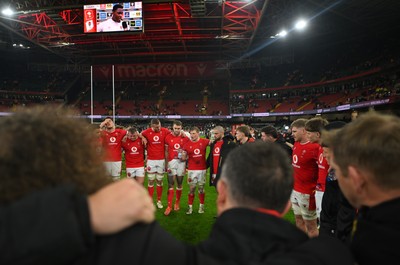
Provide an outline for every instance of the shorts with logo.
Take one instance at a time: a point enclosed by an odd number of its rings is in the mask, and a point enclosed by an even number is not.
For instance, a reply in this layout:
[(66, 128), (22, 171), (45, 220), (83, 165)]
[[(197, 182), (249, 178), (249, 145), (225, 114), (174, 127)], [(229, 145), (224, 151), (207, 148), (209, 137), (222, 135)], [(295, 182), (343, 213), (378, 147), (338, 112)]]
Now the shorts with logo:
[(188, 170), (188, 174), (187, 179), (189, 185), (193, 186), (197, 184), (201, 186), (205, 184), (206, 172), (206, 170)]
[(294, 190), (293, 189), (291, 196), (291, 198), (292, 208), (295, 215), (301, 215), (304, 220), (313, 220), (317, 218), (316, 207), (315, 198), (314, 194), (306, 194), (298, 192)]
[(122, 162), (120, 161), (113, 161), (111, 162), (104, 162), (105, 168), (106, 168), (106, 172), (111, 176), (115, 178), (116, 177), (120, 177), (121, 171), (121, 166)]
[(178, 159), (172, 159), (172, 160), (168, 162), (168, 175), (171, 176), (184, 176), (186, 168), (186, 163), (185, 161), (181, 161)]
[(147, 160), (147, 166), (146, 168), (148, 173), (153, 173), (164, 174), (165, 170), (165, 161), (164, 159), (162, 160)]
[(128, 178), (139, 177), (144, 177), (145, 173), (144, 172), (144, 167), (138, 167), (136, 168), (126, 168), (126, 173)]

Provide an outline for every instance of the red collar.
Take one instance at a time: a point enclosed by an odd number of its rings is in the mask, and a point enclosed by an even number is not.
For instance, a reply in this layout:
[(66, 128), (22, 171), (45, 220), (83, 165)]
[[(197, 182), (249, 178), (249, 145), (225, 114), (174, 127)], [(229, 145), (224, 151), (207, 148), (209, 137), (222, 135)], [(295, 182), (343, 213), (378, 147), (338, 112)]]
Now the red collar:
[(257, 208), (256, 210), (259, 212), (275, 216), (275, 217), (282, 218), (282, 214), (275, 210), (268, 209), (262, 208)]

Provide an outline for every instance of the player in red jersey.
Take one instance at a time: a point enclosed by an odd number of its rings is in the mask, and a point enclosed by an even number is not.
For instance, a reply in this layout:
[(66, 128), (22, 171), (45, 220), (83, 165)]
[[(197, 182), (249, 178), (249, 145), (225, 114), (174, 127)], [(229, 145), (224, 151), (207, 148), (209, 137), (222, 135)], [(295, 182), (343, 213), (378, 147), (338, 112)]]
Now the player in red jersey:
[(236, 139), (239, 145), (245, 144), (246, 143), (255, 142), (255, 139), (251, 136), (250, 129), (247, 125), (245, 125), (237, 127), (235, 135), (236, 137)]
[(154, 189), (154, 181), (156, 181), (157, 189), (156, 188), (157, 196), (157, 206), (159, 209), (164, 208), (162, 204), (161, 199), (163, 188), (163, 180), (165, 169), (165, 137), (171, 133), (167, 128), (161, 127), (161, 122), (157, 119), (152, 119), (150, 123), (151, 127), (143, 131), (142, 131), (141, 135), (147, 139), (147, 165), (146, 165), (148, 181), (148, 190), (151, 197), (153, 197)]
[(213, 128), (212, 133), (213, 137), (213, 141), (210, 146), (210, 151), (209, 155), (207, 159), (207, 165), (210, 169), (210, 185), (216, 187), (218, 181), (220, 177), (223, 165), (226, 158), (230, 151), (231, 151), (238, 146), (234, 141), (234, 137), (229, 133), (224, 136), (224, 128), (221, 126), (217, 126)]
[(292, 160), (292, 164), (294, 171), (294, 189), (291, 197), (292, 207), (296, 221), (296, 226), (306, 232), (310, 237), (314, 237), (318, 236), (317, 219), (315, 199), (315, 192), (318, 175), (318, 165), (317, 167), (319, 145), (308, 141), (306, 134), (305, 125), (307, 121), (306, 119), (297, 119), (292, 123), (291, 128), (295, 143), (293, 147)]
[(318, 176), (315, 195), (317, 217), (319, 221), (320, 218), (321, 206), (323, 195), (325, 190), (326, 178), (328, 174), (329, 166), (327, 161), (323, 154), (323, 149), (321, 145), (322, 137), (321, 139), (322, 133), (325, 127), (329, 123), (327, 120), (320, 117), (316, 117), (307, 121), (305, 127), (308, 140), (313, 143), (319, 144), (317, 166), (318, 164)]
[(187, 142), (183, 148), (185, 152), (183, 154), (183, 159), (188, 159), (188, 182), (190, 190), (188, 197), (188, 204), (189, 206), (186, 214), (192, 214), (193, 210), (192, 204), (193, 206), (194, 195), (197, 185), (198, 187), (200, 205), (199, 208), (198, 213), (204, 213), (204, 204), (205, 196), (204, 187), (206, 179), (206, 149), (210, 142), (209, 139), (200, 138), (200, 133), (199, 128), (193, 126), (190, 130), (190, 135), (191, 141)]
[(174, 206), (174, 210), (177, 211), (180, 209), (180, 200), (182, 192), (182, 184), (186, 169), (186, 161), (182, 160), (182, 148), (190, 139), (182, 135), (182, 122), (177, 120), (173, 122), (173, 133), (166, 136), (165, 140), (168, 156), (167, 155), (168, 163), (168, 205), (164, 213), (164, 214), (168, 216), (172, 209), (172, 202), (174, 195), (174, 191), (175, 179), (177, 184), (176, 191), (176, 198)]
[(135, 178), (137, 182), (143, 185), (144, 181), (144, 167), (145, 147), (143, 143), (141, 138), (139, 137), (139, 133), (136, 127), (129, 127), (127, 131), (128, 131), (126, 136), (122, 142), (122, 147), (125, 153), (126, 173), (128, 178)]
[(122, 160), (121, 147), (123, 137), (128, 133), (122, 129), (116, 129), (115, 124), (111, 118), (107, 117), (104, 121), (100, 123), (101, 135), (103, 147), (105, 154), (105, 158), (104, 163), (107, 171), (109, 175), (111, 175), (114, 180), (120, 179), (121, 168)]

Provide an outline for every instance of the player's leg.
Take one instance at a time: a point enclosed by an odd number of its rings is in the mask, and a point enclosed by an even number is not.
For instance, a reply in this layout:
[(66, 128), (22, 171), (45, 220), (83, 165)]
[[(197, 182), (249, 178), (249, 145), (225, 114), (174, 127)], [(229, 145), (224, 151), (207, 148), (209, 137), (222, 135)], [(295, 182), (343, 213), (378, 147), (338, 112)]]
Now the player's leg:
[(174, 187), (175, 177), (173, 174), (175, 170), (171, 170), (171, 168), (169, 168), (168, 173), (168, 185), (167, 202), (167, 207), (164, 213), (164, 215), (168, 216), (170, 213), (172, 209), (172, 202), (174, 195)]
[(156, 183), (157, 201), (157, 207), (160, 209), (164, 208), (163, 207), (161, 200), (163, 189), (164, 170), (165, 168), (165, 160), (156, 160)]
[(307, 233), (307, 232), (303, 218), (301, 212), (301, 208), (300, 208), (298, 199), (299, 193), (295, 191), (292, 191), (291, 198), (292, 209), (295, 216), (296, 227)]
[(300, 203), (300, 207), (302, 212), (302, 217), (304, 221), (307, 233), (310, 237), (317, 237), (319, 233), (317, 223), (317, 214), (316, 209), (315, 198), (314, 194), (308, 195), (310, 194), (302, 194), (302, 199)]
[(184, 162), (179, 162), (178, 165), (176, 175), (176, 198), (174, 206), (174, 210), (177, 211), (180, 209), (180, 201), (182, 193), (183, 183), (186, 167), (186, 163)]
[(176, 211), (180, 210), (180, 201), (182, 193), (183, 186), (183, 182), (184, 176), (176, 176), (176, 180), (177, 184), (176, 189), (176, 198), (174, 206), (174, 210)]
[(186, 213), (187, 215), (192, 214), (193, 210), (193, 207), (194, 195), (197, 183), (197, 179), (195, 177), (194, 171), (190, 170), (188, 172), (188, 183), (189, 187), (188, 202), (188, 209)]
[(135, 168), (134, 175), (135, 175), (135, 179), (139, 184), (144, 185), (144, 178), (145, 174), (144, 171), (144, 167), (139, 167), (141, 168)]
[(122, 161), (114, 161), (116, 162), (111, 162), (111, 175), (114, 181), (120, 180), (121, 170), (122, 165)]
[(205, 192), (204, 188), (205, 182), (206, 170), (203, 170), (199, 172), (198, 179), (198, 187), (199, 199), (200, 203), (198, 213), (204, 213)]

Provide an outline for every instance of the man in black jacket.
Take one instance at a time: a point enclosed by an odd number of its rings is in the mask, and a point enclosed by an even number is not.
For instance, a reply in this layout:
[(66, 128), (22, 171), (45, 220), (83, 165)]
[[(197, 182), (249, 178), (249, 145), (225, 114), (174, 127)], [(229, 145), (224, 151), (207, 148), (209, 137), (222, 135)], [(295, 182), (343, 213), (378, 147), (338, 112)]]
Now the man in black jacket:
[(333, 155), (331, 161), (331, 165), (335, 170), (339, 185), (344, 195), (352, 206), (359, 209), (357, 218), (353, 225), (351, 248), (357, 263), (361, 265), (378, 264), (397, 264), (400, 259), (400, 253), (398, 249), (398, 240), (400, 236), (400, 168), (399, 164), (400, 158), (400, 121), (398, 117), (371, 112), (361, 116), (336, 132), (328, 132), (323, 135), (323, 141), (331, 148)]
[(234, 141), (234, 137), (228, 132), (225, 136), (224, 133), (224, 128), (221, 126), (216, 126), (212, 131), (213, 137), (213, 141), (210, 146), (210, 152), (207, 158), (207, 165), (210, 169), (210, 186), (216, 186), (218, 181), (220, 177), (222, 166), (226, 158), (230, 151), (231, 151), (238, 146)]
[(276, 128), (270, 125), (267, 125), (261, 129), (261, 140), (265, 142), (272, 142), (277, 144), (283, 148), (288, 155), (288, 156), (291, 160), (292, 157), (292, 149), (293, 145), (285, 141), (285, 140), (281, 134), (279, 134)]

